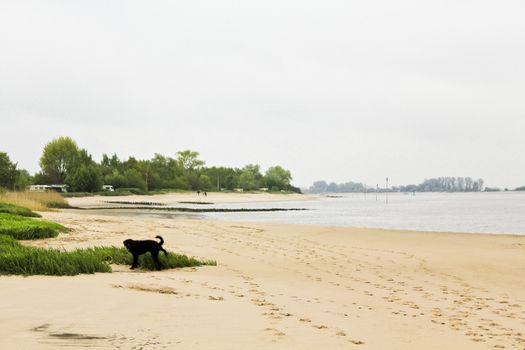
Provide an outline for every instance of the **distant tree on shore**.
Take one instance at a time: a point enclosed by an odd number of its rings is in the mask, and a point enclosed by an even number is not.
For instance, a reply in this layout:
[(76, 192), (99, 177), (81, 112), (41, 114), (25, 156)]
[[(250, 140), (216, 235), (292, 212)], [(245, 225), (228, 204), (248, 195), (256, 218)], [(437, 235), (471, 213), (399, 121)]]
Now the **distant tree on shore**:
[(315, 193), (347, 193), (360, 192), (364, 192), (368, 190), (368, 188), (365, 184), (352, 182), (348, 182), (339, 184), (332, 182), (329, 185), (326, 181), (322, 180), (323, 181), (316, 181), (308, 190), (308, 192)]
[(292, 178), (290, 171), (286, 170), (280, 166), (274, 166), (267, 169), (264, 178), (265, 184), (266, 182), (267, 187), (274, 191), (277, 191), (283, 189), (289, 189)]
[(261, 187), (265, 187), (261, 183), (263, 176), (260, 172), (260, 165), (249, 164), (242, 168), (239, 177), (239, 186), (245, 190), (255, 190)]
[[(425, 179), (422, 183), (417, 185), (413, 184), (389, 188), (389, 191), (402, 192), (478, 192), (484, 189), (484, 179), (473, 180), (471, 177), (440, 177), (438, 178)], [(369, 192), (375, 192), (377, 187), (371, 187), (361, 183), (348, 182), (341, 184), (331, 183), (329, 184), (325, 181), (317, 181), (309, 188), (308, 192), (315, 193), (319, 193), (332, 192), (336, 193)], [(380, 188), (379, 191), (384, 191), (384, 188)]]
[(0, 152), (0, 188), (4, 188), (11, 189), (14, 187), (16, 181), (17, 175), (17, 164), (12, 163), (7, 153), (3, 152)]
[(40, 176), (46, 182), (58, 184), (64, 184), (66, 176), (78, 166), (79, 154), (79, 150), (77, 144), (70, 137), (60, 137), (53, 140), (44, 147), (43, 153), (40, 159), (40, 166), (42, 170)]
[(478, 192), (483, 190), (484, 186), (484, 179), (473, 180), (471, 177), (440, 177), (438, 178), (425, 179), (421, 184), (417, 185), (400, 186), (395, 189), (401, 192), (474, 192)]

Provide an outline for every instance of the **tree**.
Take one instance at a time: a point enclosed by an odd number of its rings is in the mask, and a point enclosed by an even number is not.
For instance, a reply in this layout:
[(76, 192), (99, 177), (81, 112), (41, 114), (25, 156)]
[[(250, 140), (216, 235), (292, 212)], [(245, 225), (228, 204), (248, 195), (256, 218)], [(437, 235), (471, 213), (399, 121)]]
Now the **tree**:
[(16, 179), (17, 172), (16, 168), (16, 164), (12, 163), (7, 153), (3, 152), (0, 152), (0, 187), (12, 189), (15, 183)]
[(70, 175), (66, 178), (66, 182), (72, 191), (77, 192), (93, 192), (100, 191), (102, 186), (102, 178), (96, 165), (94, 164), (82, 164), (74, 173)]
[(240, 186), (239, 181), (241, 170), (232, 168), (222, 167), (211, 167), (202, 169), (202, 173), (208, 176), (210, 179), (212, 186), (218, 190), (222, 188), (231, 190), (235, 188)]
[(260, 173), (260, 169), (259, 165), (249, 164), (244, 167), (241, 171), (239, 178), (239, 186), (246, 190), (254, 190), (259, 188), (259, 183), (262, 178), (262, 174)]
[(322, 180), (318, 181), (315, 181), (311, 187), (309, 189), (310, 192), (315, 193), (322, 193), (327, 191), (327, 189), (328, 185), (326, 181)]
[(63, 184), (68, 173), (73, 172), (78, 166), (79, 154), (79, 150), (76, 143), (69, 137), (60, 137), (48, 143), (44, 148), (43, 153), (40, 159), (40, 166), (42, 170), (42, 175), (50, 181), (54, 183)]
[(22, 170), (17, 170), (17, 173), (15, 183), (15, 189), (19, 191), (24, 191), (31, 183), (32, 178), (31, 177), (28, 171), (24, 169), (20, 169)]
[(328, 185), (327, 190), (327, 192), (336, 193), (340, 192), (339, 186), (334, 182), (332, 182)]
[(290, 183), (292, 179), (290, 171), (284, 169), (280, 166), (269, 167), (266, 172), (264, 178), (266, 182), (268, 187), (273, 190), (277, 189), (278, 190), (288, 189), (290, 187)]
[(471, 177), (466, 177), (465, 180), (465, 191), (469, 192), (472, 191), (473, 183), (473, 181)]
[(144, 178), (142, 174), (136, 169), (128, 169), (123, 174), (126, 185), (126, 187), (134, 188), (138, 188), (142, 190), (146, 190), (146, 183)]
[(116, 154), (113, 154), (111, 158), (106, 154), (102, 154), (102, 159), (100, 163), (100, 169), (102, 176), (106, 177), (107, 176), (112, 176), (121, 172), (123, 167), (122, 163), (119, 159)]
[(177, 152), (178, 158), (177, 158), (179, 163), (187, 172), (191, 172), (194, 170), (201, 168), (206, 163), (203, 161), (198, 159), (199, 155), (199, 152), (189, 150), (185, 150), (183, 151)]
[(484, 187), (484, 180), (482, 178), (478, 179), (479, 192), (480, 191), (482, 191)]
[(201, 174), (199, 178), (200, 185), (200, 189), (205, 190), (209, 190), (213, 188), (212, 183), (211, 185), (211, 180), (208, 175)]

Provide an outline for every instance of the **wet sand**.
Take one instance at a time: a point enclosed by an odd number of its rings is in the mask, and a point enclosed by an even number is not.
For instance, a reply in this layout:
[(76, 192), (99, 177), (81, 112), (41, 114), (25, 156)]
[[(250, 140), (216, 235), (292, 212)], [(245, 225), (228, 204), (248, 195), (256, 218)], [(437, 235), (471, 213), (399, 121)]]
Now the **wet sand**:
[(218, 260), (218, 266), (156, 271), (130, 271), (127, 266), (113, 266), (114, 273), (63, 277), (30, 276), (0, 276), (0, 335), (3, 349), (26, 348), (45, 349), (91, 347), (113, 349), (476, 349), (525, 349), (525, 237), (515, 236), (437, 233), (196, 220), (174, 217), (113, 216), (81, 213), (73, 209), (43, 214), (47, 218), (64, 224), (74, 230), (56, 238), (27, 243), (38, 246), (66, 249), (99, 245), (120, 245), (125, 238), (150, 238), (162, 234), (167, 249), (202, 258)]

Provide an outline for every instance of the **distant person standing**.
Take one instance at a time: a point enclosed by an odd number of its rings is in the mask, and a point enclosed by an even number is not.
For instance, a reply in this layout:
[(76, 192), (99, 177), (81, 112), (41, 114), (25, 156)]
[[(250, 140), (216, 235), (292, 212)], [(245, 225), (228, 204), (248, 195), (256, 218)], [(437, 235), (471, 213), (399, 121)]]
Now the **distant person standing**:
[(207, 196), (207, 192), (205, 190), (204, 195), (206, 198)]
[(197, 193), (198, 196), (200, 196), (200, 190), (198, 190)]

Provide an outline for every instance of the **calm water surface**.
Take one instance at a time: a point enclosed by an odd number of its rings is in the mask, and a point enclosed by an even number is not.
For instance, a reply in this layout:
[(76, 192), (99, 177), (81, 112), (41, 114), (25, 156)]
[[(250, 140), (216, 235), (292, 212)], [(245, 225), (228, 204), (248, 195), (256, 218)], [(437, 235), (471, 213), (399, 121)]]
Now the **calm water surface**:
[[(349, 194), (339, 198), (323, 197), (317, 200), (290, 202), (248, 203), (192, 206), (199, 208), (207, 207), (224, 208), (270, 208), (274, 207), (287, 208), (307, 208), (307, 211), (234, 213), (201, 213), (199, 217), (224, 220), (306, 224), (337, 226), (383, 228), (434, 231), (481, 233), (494, 233), (525, 234), (525, 192), (498, 192), (494, 193), (419, 193), (413, 194), (392, 193), (388, 195), (388, 204), (384, 193), (377, 196), (373, 194)], [(213, 202), (213, 193), (206, 199)]]

